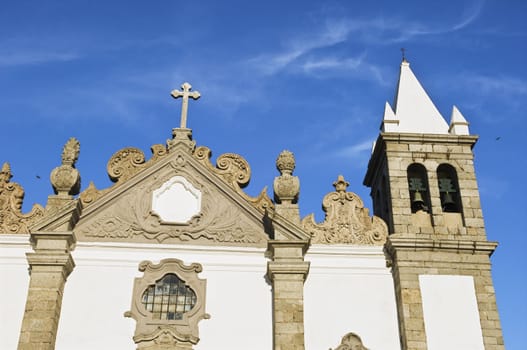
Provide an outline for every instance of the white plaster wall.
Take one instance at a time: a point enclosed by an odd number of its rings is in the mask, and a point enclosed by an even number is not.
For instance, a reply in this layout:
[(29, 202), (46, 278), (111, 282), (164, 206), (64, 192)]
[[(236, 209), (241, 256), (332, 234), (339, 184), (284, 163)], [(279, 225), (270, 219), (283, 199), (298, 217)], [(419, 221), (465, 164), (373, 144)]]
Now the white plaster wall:
[(199, 276), (207, 280), (206, 310), (212, 317), (208, 320), (202, 320), (199, 324), (201, 341), (194, 349), (272, 349), (272, 311), (271, 288), (265, 281), (267, 259), (264, 256), (264, 249), (246, 248), (132, 244), (100, 244), (79, 243), (73, 253), (76, 266), (66, 285), (56, 347), (57, 350), (110, 349), (135, 349), (132, 338), (135, 330), (135, 320), (123, 317), (123, 313), (130, 309), (134, 278), (143, 275), (137, 269), (139, 262), (146, 260), (157, 262), (165, 258), (179, 258), (187, 264), (198, 262), (203, 265), (203, 271)]
[(337, 347), (343, 335), (349, 332), (357, 333), (362, 339), (365, 346), (371, 350), (400, 350), (396, 305), (393, 281), (390, 271), (386, 266), (386, 261), (381, 247), (365, 247), (330, 245), (314, 245), (309, 250), (305, 259), (311, 262), (309, 275), (305, 284), (305, 330), (306, 350), (324, 350)]
[(483, 338), (481, 328), (473, 277), (469, 276), (439, 275), (420, 275), (419, 280), (421, 292), (428, 350), (458, 349), (463, 350), (484, 350)]
[(0, 349), (16, 349), (17, 347), (26, 301), (29, 282), (28, 265), (25, 254), (26, 252), (31, 251), (28, 235), (6, 235), (2, 234), (0, 237), (0, 279), (1, 283), (0, 290)]

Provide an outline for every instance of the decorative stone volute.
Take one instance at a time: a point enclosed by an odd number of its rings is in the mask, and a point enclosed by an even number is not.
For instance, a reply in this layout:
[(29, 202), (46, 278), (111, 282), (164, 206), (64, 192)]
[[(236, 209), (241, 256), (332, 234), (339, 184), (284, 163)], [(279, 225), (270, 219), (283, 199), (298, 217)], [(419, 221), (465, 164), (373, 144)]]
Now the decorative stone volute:
[(381, 218), (374, 216), (370, 218), (368, 209), (364, 207), (364, 205), (360, 197), (354, 193), (346, 191), (349, 184), (341, 174), (333, 184), (335, 191), (328, 194), (324, 197), (322, 206), (326, 214), (324, 222), (316, 224), (313, 213), (302, 220), (302, 228), (311, 234), (312, 237), (311, 242), (317, 244), (345, 244), (368, 245), (383, 245), (386, 241), (388, 234), (387, 226)]
[(9, 163), (5, 162), (0, 171), (0, 233), (14, 234), (15, 233), (29, 233), (29, 226), (44, 215), (44, 209), (38, 204), (34, 205), (30, 213), (22, 214), (21, 210), (25, 193), (23, 188), (18, 183), (10, 182), (11, 178), (13, 177)]
[(75, 169), (75, 163), (78, 158), (80, 150), (80, 144), (78, 140), (72, 137), (66, 143), (63, 149), (62, 156), (62, 165), (52, 170), (50, 178), (55, 194), (64, 198), (78, 194), (80, 187), (80, 175), (77, 169)]
[(273, 189), (274, 189), (275, 200), (279, 203), (288, 204), (297, 203), (300, 187), (300, 183), (298, 177), (292, 175), (295, 165), (295, 159), (293, 153), (287, 150), (281, 152), (276, 161), (276, 166), (282, 175), (275, 177)]

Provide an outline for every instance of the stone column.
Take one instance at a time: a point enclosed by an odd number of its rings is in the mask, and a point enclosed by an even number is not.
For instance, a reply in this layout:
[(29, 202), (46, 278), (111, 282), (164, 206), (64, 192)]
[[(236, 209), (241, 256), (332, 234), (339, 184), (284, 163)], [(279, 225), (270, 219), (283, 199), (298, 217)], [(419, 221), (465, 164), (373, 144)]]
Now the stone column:
[(74, 263), (70, 252), (75, 241), (74, 232), (37, 232), (30, 234), (34, 252), (26, 253), (30, 268), (30, 281), (24, 316), (17, 350), (27, 350), (31, 349), (48, 350), (54, 349), (61, 308), (64, 285), (68, 276), (74, 268)]
[(268, 262), (268, 270), (267, 275), (272, 284), (273, 296), (273, 336), (274, 350), (304, 350), (304, 298), (303, 294), (304, 282), (307, 276), (309, 269), (309, 262), (304, 261), (304, 255), (310, 242), (306, 241), (281, 241), (273, 240), (269, 242), (268, 248), (271, 255), (272, 261)]

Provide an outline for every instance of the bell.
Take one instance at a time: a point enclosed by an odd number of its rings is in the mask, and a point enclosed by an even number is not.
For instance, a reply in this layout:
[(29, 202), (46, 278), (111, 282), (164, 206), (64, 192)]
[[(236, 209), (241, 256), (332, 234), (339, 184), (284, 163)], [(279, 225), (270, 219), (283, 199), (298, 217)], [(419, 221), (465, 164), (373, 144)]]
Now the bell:
[(412, 208), (414, 212), (416, 212), (420, 210), (427, 211), (427, 207), (421, 194), (419, 191), (415, 191), (414, 194), (412, 202)]
[(457, 206), (452, 196), (449, 192), (445, 192), (443, 197), (443, 201), (442, 205), (443, 207), (443, 211), (448, 212), (457, 212)]

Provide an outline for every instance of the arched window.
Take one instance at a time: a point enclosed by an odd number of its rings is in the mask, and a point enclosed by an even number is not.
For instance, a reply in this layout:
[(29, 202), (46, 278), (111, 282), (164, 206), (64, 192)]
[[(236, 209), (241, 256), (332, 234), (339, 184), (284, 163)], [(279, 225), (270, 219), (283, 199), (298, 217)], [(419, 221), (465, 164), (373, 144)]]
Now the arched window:
[(461, 198), (460, 198), (458, 181), (456, 171), (451, 165), (447, 164), (441, 164), (437, 169), (437, 174), (439, 191), (440, 193), (441, 205), (443, 212), (454, 212), (461, 213)]
[(423, 165), (414, 163), (410, 165), (407, 169), (408, 188), (409, 188), (411, 207), (412, 213), (415, 213), (421, 211), (430, 213), (430, 206), (427, 175), (425, 167)]

